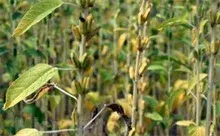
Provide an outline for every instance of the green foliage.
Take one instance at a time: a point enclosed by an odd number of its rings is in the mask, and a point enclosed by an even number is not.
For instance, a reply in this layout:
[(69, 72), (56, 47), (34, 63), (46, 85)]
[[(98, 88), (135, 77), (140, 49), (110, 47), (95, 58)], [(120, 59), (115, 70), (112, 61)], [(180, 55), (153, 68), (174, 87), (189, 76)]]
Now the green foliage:
[(51, 79), (57, 72), (57, 68), (51, 66), (46, 64), (38, 64), (22, 74), (18, 79), (14, 81), (10, 87), (8, 88), (6, 96), (6, 102), (4, 106), (4, 110), (5, 110), (13, 106), (31, 94), (37, 90)]
[(52, 12), (57, 8), (61, 6), (64, 3), (60, 0), (43, 0), (33, 6), (25, 15), (20, 22), (15, 30), (14, 29), (13, 36), (18, 36), (26, 32), (30, 27), (34, 25), (40, 21)]

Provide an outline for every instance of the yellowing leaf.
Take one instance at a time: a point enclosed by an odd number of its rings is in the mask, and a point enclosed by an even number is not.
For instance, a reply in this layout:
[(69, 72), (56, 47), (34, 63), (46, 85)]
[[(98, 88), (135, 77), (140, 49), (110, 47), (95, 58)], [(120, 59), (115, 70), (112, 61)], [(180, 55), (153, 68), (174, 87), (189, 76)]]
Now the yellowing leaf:
[(23, 129), (19, 131), (14, 135), (16, 136), (43, 136), (43, 134), (36, 129), (28, 128), (24, 128), (26, 129)]
[(205, 136), (205, 127), (203, 126), (192, 126), (194, 127), (190, 127), (189, 130), (189, 136)]
[(177, 120), (176, 125), (181, 126), (185, 126), (194, 125), (196, 124), (192, 121), (188, 120), (181, 120), (183, 121), (178, 121)]
[(126, 115), (129, 117), (131, 117), (132, 112), (132, 108), (128, 101), (125, 99), (121, 99), (117, 101), (118, 104), (122, 106), (125, 114)]
[[(196, 75), (193, 77), (192, 78), (189, 84), (188, 91), (188, 92), (192, 91), (192, 90), (195, 86), (197, 83), (197, 75)], [(199, 75), (199, 79), (200, 77), (199, 82), (200, 82), (207, 77), (207, 74), (203, 73)]]
[(40, 2), (36, 4), (32, 7), (30, 9), (24, 16), (13, 33), (13, 36), (18, 36), (26, 32), (30, 27), (34, 25), (40, 21), (45, 17), (48, 15), (57, 8), (61, 6), (63, 2), (60, 0), (41, 0)]
[(24, 99), (28, 96), (33, 93), (41, 87), (51, 79), (57, 72), (57, 68), (51, 66), (47, 64), (38, 64), (22, 74), (18, 79), (14, 81), (8, 89), (6, 95), (6, 102), (4, 105), (4, 110), (5, 110), (13, 106), (19, 102)]

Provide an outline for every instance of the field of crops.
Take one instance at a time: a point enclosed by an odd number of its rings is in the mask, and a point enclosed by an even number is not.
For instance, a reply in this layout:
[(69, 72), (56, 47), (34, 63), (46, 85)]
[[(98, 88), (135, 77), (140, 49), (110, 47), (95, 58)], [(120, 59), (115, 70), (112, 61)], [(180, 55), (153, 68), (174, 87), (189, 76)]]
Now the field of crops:
[(220, 45), (220, 0), (215, 0), (0, 0), (0, 136), (127, 136), (220, 136), (220, 56), (218, 52)]

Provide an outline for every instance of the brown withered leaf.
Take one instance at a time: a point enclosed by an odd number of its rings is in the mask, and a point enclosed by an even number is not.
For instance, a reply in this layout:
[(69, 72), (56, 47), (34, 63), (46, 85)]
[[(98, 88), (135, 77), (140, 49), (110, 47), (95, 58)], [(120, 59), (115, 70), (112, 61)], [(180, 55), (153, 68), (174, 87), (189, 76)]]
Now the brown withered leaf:
[(49, 91), (53, 89), (53, 85), (51, 84), (47, 84), (43, 86), (39, 89), (38, 90), (34, 95), (33, 94), (31, 98), (27, 97), (24, 99), (24, 102), (28, 104), (31, 104), (35, 102), (41, 98), (43, 95), (44, 97), (44, 93), (45, 94)]

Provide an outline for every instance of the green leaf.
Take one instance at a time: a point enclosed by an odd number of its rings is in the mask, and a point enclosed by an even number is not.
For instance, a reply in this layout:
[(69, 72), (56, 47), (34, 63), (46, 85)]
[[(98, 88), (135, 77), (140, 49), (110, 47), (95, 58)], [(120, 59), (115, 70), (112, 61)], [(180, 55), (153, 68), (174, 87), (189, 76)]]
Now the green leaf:
[(143, 100), (144, 100), (147, 105), (153, 109), (155, 109), (158, 104), (158, 101), (154, 98), (150, 96), (144, 96)]
[(165, 68), (161, 65), (150, 65), (148, 68), (148, 70), (153, 71), (162, 71), (166, 72), (167, 71), (166, 68)]
[(22, 74), (18, 79), (14, 81), (8, 89), (6, 95), (6, 102), (4, 106), (4, 110), (5, 110), (13, 106), (19, 102), (24, 99), (28, 96), (33, 93), (46, 83), (56, 74), (57, 74), (57, 68), (55, 67), (53, 67), (47, 64), (38, 64)]
[(61, 6), (63, 4), (62, 0), (41, 0), (40, 2), (36, 4), (32, 7), (30, 9), (24, 16), (13, 33), (13, 36), (18, 36), (26, 32), (30, 27), (34, 25), (40, 21), (52, 12), (57, 8)]
[(24, 128), (26, 129), (23, 129), (16, 133), (15, 136), (43, 136), (43, 134), (39, 131), (36, 129), (28, 128)]
[(162, 121), (163, 119), (163, 118), (159, 113), (155, 112), (151, 113), (146, 113), (145, 116), (146, 117), (151, 119), (155, 121)]

